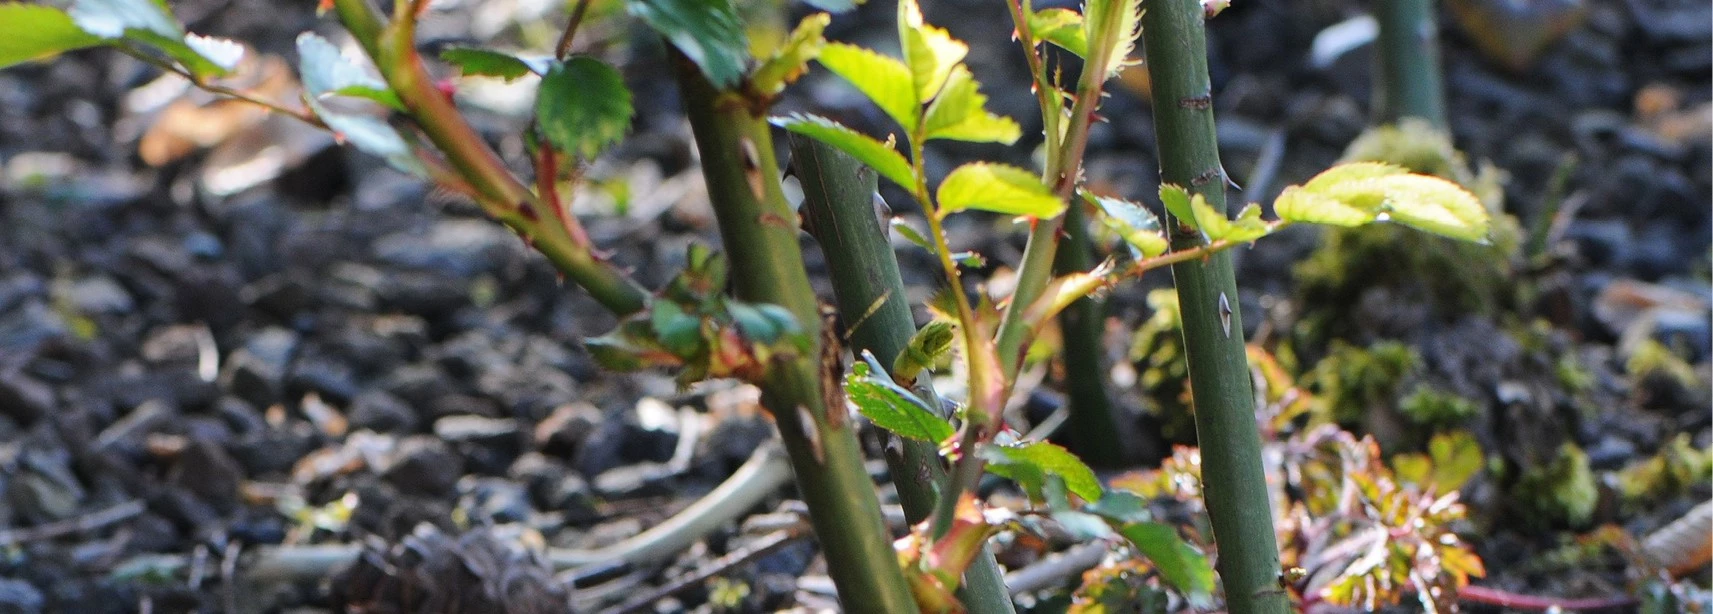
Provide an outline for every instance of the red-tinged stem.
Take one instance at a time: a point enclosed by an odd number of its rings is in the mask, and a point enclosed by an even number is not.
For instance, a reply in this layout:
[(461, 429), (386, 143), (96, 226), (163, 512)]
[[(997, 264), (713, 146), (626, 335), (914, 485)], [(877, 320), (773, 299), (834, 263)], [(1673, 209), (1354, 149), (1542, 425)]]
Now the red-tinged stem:
[(510, 227), (607, 308), (621, 316), (641, 311), (648, 303), (648, 294), (616, 266), (596, 255), (576, 219), (567, 215), (551, 223), (540, 218), (541, 199), (516, 177), (459, 112), (452, 100), (436, 87), (414, 46), (414, 13), (407, 9), (389, 25), (369, 0), (335, 0), (335, 7), (340, 19), (362, 45), (422, 131), (477, 194), (476, 199), (486, 213)]
[(1561, 610), (1581, 611), (1586, 610), (1601, 610), (1625, 608), (1633, 608), (1638, 602), (1634, 597), (1621, 596), (1586, 598), (1558, 598), (1518, 594), (1495, 588), (1471, 585), (1458, 590), (1458, 598), (1460, 602), (1534, 611)]

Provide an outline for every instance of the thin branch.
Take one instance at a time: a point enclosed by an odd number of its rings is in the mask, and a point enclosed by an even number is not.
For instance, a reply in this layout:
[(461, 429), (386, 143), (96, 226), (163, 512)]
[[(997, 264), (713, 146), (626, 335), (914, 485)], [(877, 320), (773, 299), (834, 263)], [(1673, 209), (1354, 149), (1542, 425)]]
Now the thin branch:
[(555, 57), (562, 60), (568, 55), (572, 47), (575, 36), (584, 18), (589, 4), (589, 0), (577, 0), (568, 22), (555, 47)]
[(194, 86), (205, 91), (239, 101), (259, 106), (270, 111), (293, 118), (320, 129), (327, 130), (328, 126), (308, 110), (289, 108), (277, 103), (263, 99), (242, 91), (204, 81), (182, 67), (154, 56), (127, 44), (119, 44), (112, 47), (118, 51), (163, 71), (174, 74), (186, 79)]

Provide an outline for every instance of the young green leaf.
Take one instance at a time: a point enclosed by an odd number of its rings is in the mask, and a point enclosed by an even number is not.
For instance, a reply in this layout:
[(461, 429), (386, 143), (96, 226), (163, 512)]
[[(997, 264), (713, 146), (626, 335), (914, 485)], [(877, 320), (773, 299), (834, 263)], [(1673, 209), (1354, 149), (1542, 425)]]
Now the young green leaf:
[(963, 165), (952, 171), (938, 187), (936, 200), (942, 216), (962, 210), (973, 209), (1020, 216), (1051, 218), (1060, 214), (1066, 205), (1032, 173), (1017, 167), (997, 163), (977, 162)]
[(0, 68), (34, 60), (44, 59), (68, 51), (104, 44), (105, 40), (77, 26), (70, 16), (56, 8), (41, 5), (0, 3), (0, 44)]
[(953, 68), (944, 85), (929, 107), (925, 119), (926, 139), (946, 139), (973, 142), (991, 142), (1011, 145), (1020, 137), (1021, 131), (1017, 123), (1009, 118), (995, 115), (986, 110), (987, 97), (979, 92), (979, 85), (966, 66), (959, 64)]
[(312, 32), (305, 32), (299, 35), (296, 42), (300, 60), (299, 69), (307, 96), (317, 99), (332, 95), (339, 95), (363, 98), (402, 110), (404, 105), (385, 82), (345, 57), (333, 43)]
[(731, 300), (727, 300), (727, 310), (747, 341), (759, 344), (772, 344), (802, 331), (793, 313), (778, 305), (762, 303), (754, 304)]
[(897, 5), (899, 34), (905, 62), (909, 69), (917, 100), (923, 102), (933, 99), (940, 91), (954, 67), (959, 66), (969, 49), (966, 44), (953, 38), (943, 29), (925, 23), (916, 0), (900, 0)]
[(1086, 57), (1088, 45), (1083, 23), (1083, 15), (1068, 8), (1051, 8), (1037, 11), (1028, 17), (1031, 32), (1038, 41), (1050, 42), (1080, 57)]
[(68, 12), (78, 27), (91, 34), (107, 39), (126, 39), (144, 43), (155, 47), (198, 77), (229, 75), (242, 55), (242, 48), (229, 41), (199, 37), (188, 37), (163, 0), (77, 0)]
[(1443, 236), (1473, 242), (1484, 242), (1487, 238), (1490, 221), (1486, 208), (1474, 195), (1455, 183), (1429, 175), (1409, 174), (1367, 180), (1333, 190), (1330, 194), (1335, 197), (1352, 192), (1384, 194), (1382, 209), (1391, 221)]
[(892, 369), (894, 377), (897, 381), (910, 382), (915, 381), (921, 373), (933, 368), (951, 349), (956, 337), (953, 323), (945, 320), (933, 320), (917, 331), (909, 340), (906, 347), (894, 360)]
[(743, 77), (749, 57), (747, 34), (731, 0), (637, 0), (628, 4), (630, 12), (645, 22), (699, 67), (711, 83), (721, 89), (728, 89), (738, 84)]
[(578, 55), (552, 67), (542, 81), (537, 93), (536, 108), (537, 118), (543, 133), (555, 148), (591, 160), (605, 147), (621, 139), (629, 128), (633, 112), (631, 96), (620, 74), (610, 66), (593, 58)]
[(913, 244), (932, 253), (934, 249), (931, 241), (914, 227), (910, 225), (910, 222), (902, 217), (894, 217), (890, 222), (890, 227), (901, 236)]
[(860, 47), (843, 43), (829, 43), (823, 49), (818, 59), (821, 64), (854, 86), (909, 132), (915, 132), (920, 104), (912, 79), (912, 71), (898, 60)]
[(1196, 221), (1196, 214), (1191, 205), (1191, 198), (1189, 193), (1181, 187), (1173, 184), (1162, 184), (1159, 188), (1159, 196), (1166, 210), (1175, 220), (1179, 224), (1195, 228), (1200, 228)]
[(1118, 198), (1100, 196), (1087, 192), (1082, 192), (1084, 199), (1101, 210), (1101, 223), (1116, 233), (1144, 259), (1165, 253), (1169, 246), (1158, 219), (1154, 214), (1138, 204)]
[(1346, 227), (1353, 227), (1372, 223), (1377, 215), (1375, 211), (1359, 209), (1329, 196), (1311, 191), (1301, 186), (1287, 186), (1274, 201), (1274, 210), (1281, 220), (1293, 223), (1312, 223)]
[(656, 300), (650, 305), (650, 323), (654, 337), (665, 349), (678, 356), (690, 356), (703, 344), (702, 331), (702, 318), (688, 314), (676, 303), (670, 300)]
[(1376, 220), (1384, 219), (1456, 239), (1477, 242), (1486, 240), (1490, 223), (1489, 213), (1476, 197), (1457, 184), (1437, 177), (1410, 173), (1401, 167), (1376, 162), (1359, 162), (1336, 166), (1318, 175), (1302, 186), (1300, 192), (1341, 202), (1347, 209), (1337, 209), (1316, 198), (1309, 198), (1300, 193), (1293, 193), (1280, 214), (1282, 219), (1308, 221), (1330, 220), (1326, 223), (1350, 224), (1358, 217), (1348, 209), (1372, 213)]
[(501, 78), (506, 81), (511, 81), (529, 74), (545, 75), (552, 68), (552, 60), (548, 58), (525, 58), (505, 53), (475, 47), (455, 46), (443, 50), (440, 54), (440, 59), (456, 67), (463, 76), (481, 76)]
[(785, 86), (799, 78), (807, 69), (807, 63), (819, 56), (826, 43), (823, 33), (825, 28), (831, 22), (828, 13), (815, 13), (803, 19), (784, 44), (779, 48), (750, 75), (750, 82), (756, 91), (767, 96), (775, 96), (782, 92)]
[(950, 423), (930, 410), (922, 400), (909, 391), (894, 383), (884, 374), (875, 375), (867, 364), (859, 361), (853, 367), (853, 371), (846, 379), (847, 396), (859, 412), (877, 425), (900, 436), (938, 444), (953, 436), (955, 430)]
[(1083, 70), (1098, 70), (1108, 78), (1116, 76), (1121, 69), (1135, 62), (1129, 59), (1141, 30), (1142, 0), (1088, 0), (1085, 6), (1085, 17), (1082, 22), (1085, 38), (1090, 49), (1083, 56), (1093, 62), (1098, 62), (1099, 66), (1086, 66)]
[(1166, 581), (1189, 599), (1192, 604), (1210, 604), (1215, 584), (1215, 574), (1205, 555), (1183, 540), (1174, 527), (1168, 524), (1149, 522), (1138, 522), (1123, 525), (1119, 530), (1154, 566)]
[(988, 463), (988, 471), (1015, 481), (1034, 497), (1040, 498), (1048, 474), (1061, 477), (1070, 491), (1088, 502), (1099, 501), (1102, 495), (1102, 488), (1099, 480), (1091, 469), (1073, 454), (1064, 448), (1048, 442), (1038, 441), (1010, 445), (992, 444), (981, 447), (981, 454)]
[(795, 113), (789, 116), (770, 118), (772, 123), (794, 133), (805, 135), (833, 146), (872, 167), (882, 176), (906, 188), (914, 185), (914, 176), (911, 166), (899, 152), (890, 145), (881, 142), (831, 120), (813, 115)]
[(398, 170), (422, 177), (427, 177), (427, 171), (411, 146), (398, 132), (385, 122), (366, 116), (333, 112), (312, 98), (307, 101), (312, 111), (335, 132), (337, 138), (354, 146), (359, 150), (381, 158)]

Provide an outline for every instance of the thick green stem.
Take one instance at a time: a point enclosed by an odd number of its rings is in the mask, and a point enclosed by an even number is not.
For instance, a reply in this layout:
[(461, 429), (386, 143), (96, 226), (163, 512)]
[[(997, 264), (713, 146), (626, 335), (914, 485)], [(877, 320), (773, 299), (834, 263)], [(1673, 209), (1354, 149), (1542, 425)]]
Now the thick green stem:
[[(815, 352), (774, 361), (762, 386), (762, 403), (772, 413), (792, 462), (794, 473), (845, 609), (851, 612), (914, 612), (916, 606), (894, 552), (855, 432), (838, 394), (838, 374), (822, 365), (820, 335), (815, 335)], [(703, 173), (721, 231), (724, 247), (734, 270), (733, 293), (742, 300), (780, 305), (792, 312), (807, 331), (823, 330), (818, 305), (803, 266), (795, 213), (784, 198), (768, 124), (733, 97), (716, 90), (688, 60), (674, 50), (673, 62), (701, 158)]]
[(1374, 98), (1375, 114), (1380, 123), (1394, 123), (1406, 117), (1422, 118), (1443, 132), (1447, 127), (1438, 44), (1438, 28), (1434, 0), (1378, 0), (1374, 6), (1379, 27)]
[(536, 195), (508, 169), (501, 159), (463, 118), (450, 98), (437, 88), (415, 49), (413, 23), (408, 19), (387, 24), (369, 0), (336, 0), (335, 6), (341, 20), (363, 46), (425, 136), (444, 154), (452, 168), (468, 183), (485, 212), (513, 229), (568, 277), (614, 313), (623, 316), (643, 310), (649, 295), (616, 266), (596, 255), (581, 227), (568, 211), (545, 211)]
[[(1091, 297), (1083, 297), (1070, 304), (1059, 316), (1063, 350), (1062, 354), (1069, 408), (1069, 440), (1072, 450), (1092, 466), (1116, 467), (1124, 462), (1122, 445), (1106, 387), (1102, 362), (1104, 329), (1104, 302)], [(1083, 205), (1073, 202), (1065, 214), (1066, 236), (1058, 251), (1054, 269), (1061, 275), (1088, 271), (1095, 265)]]
[[(916, 330), (896, 258), (872, 204), (878, 175), (871, 169), (833, 147), (814, 139), (794, 135), (791, 139), (792, 165), (803, 187), (804, 201), (801, 209), (806, 227), (823, 249), (839, 310), (846, 320), (848, 339), (854, 352), (869, 351), (887, 366), (904, 350)], [(912, 524), (922, 522), (932, 513), (936, 496), (933, 485), (943, 482), (947, 473), (934, 444), (893, 436), (886, 456), (906, 519)], [(966, 572), (961, 598), (966, 607), (975, 612), (1011, 612), (1013, 607), (997, 564), (990, 551), (984, 550)]]
[[(1208, 510), (1219, 551), (1218, 566), (1230, 611), (1236, 614), (1288, 612), (1288, 597), (1279, 584), (1279, 560), (1262, 457), (1230, 253), (1225, 252), (1172, 265), (1180, 304)], [(1180, 185), (1204, 196), (1216, 210), (1225, 211), (1225, 175), (1218, 152), (1207, 62), (1203, 10), (1198, 0), (1151, 0), (1143, 18), (1148, 66), (1153, 86), (1154, 114), (1163, 182)], [(1192, 249), (1205, 243), (1199, 232), (1187, 232), (1171, 219), (1173, 250)]]
[[(853, 158), (815, 139), (793, 135), (790, 139), (792, 166), (803, 187), (804, 201), (801, 209), (805, 227), (823, 249), (839, 310), (845, 320), (848, 340), (854, 353), (870, 352), (888, 366), (904, 349), (916, 330), (895, 255), (874, 212), (873, 195), (877, 187), (877, 174)], [(935, 494), (933, 486), (946, 475), (934, 444), (897, 437), (896, 450), (889, 450), (888, 460), (906, 519), (912, 524), (922, 521), (932, 511)]]

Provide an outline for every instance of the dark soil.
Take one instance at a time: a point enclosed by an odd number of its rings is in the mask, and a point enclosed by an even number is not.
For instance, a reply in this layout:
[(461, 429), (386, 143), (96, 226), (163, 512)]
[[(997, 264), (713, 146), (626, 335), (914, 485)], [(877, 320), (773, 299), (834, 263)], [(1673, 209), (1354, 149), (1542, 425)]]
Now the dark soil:
[[(599, 608), (754, 541), (733, 523), (671, 563), (592, 577), (556, 577), (521, 544), (600, 547), (655, 524), (717, 485), (773, 434), (751, 399), (717, 386), (680, 391), (667, 373), (618, 376), (599, 371), (579, 341), (610, 330), (614, 320), (474, 206), (437, 192), (366, 157), (311, 137), (278, 177), (226, 195), (208, 188), (210, 174), (260, 150), (250, 143), (150, 168), (134, 151), (147, 118), (131, 111), (154, 72), (135, 60), (99, 49), (0, 73), (0, 549), (0, 612), (334, 611), (346, 604), (389, 603), (408, 611), (557, 611), (567, 601)], [(1709, 11), (1704, 2), (1590, 0), (1586, 20), (1520, 74), (1484, 57), (1447, 18), (1444, 57), (1454, 137), (1461, 150), (1506, 169), (1505, 209), (1547, 242), (1516, 265), (1505, 284), (1530, 290), (1501, 309), (1395, 334), (1383, 324), (1411, 311), (1409, 299), (1381, 294), (1352, 343), (1398, 337), (1420, 347), (1438, 381), (1482, 403), (1491, 450), (1525, 466), (1570, 441), (1605, 475), (1653, 454), (1682, 432), (1701, 450), (1709, 445), (1709, 248), (1713, 227)], [(1227, 169), (1241, 182), (1255, 176), (1269, 140), (1282, 139), (1284, 154), (1267, 183), (1242, 194), (1257, 202), (1331, 164), (1367, 124), (1369, 47), (1317, 69), (1307, 59), (1315, 33), (1360, 11), (1353, 3), (1241, 2), (1210, 23), (1215, 96)], [(674, 92), (652, 44), (623, 42), (628, 27), (608, 20), (586, 34), (608, 57), (623, 58), (639, 111), (633, 137), (593, 168), (599, 178), (631, 181), (627, 211), (590, 205), (590, 234), (652, 287), (674, 274), (690, 242), (718, 243)], [(1639, 536), (1672, 520), (1710, 493), (1701, 483), (1637, 511), (1606, 502), (1581, 526), (1536, 527), (1488, 483), (1467, 494), (1480, 519), (1471, 527), (1499, 587), (1550, 594), (1612, 594), (1627, 591), (1622, 567), (1598, 562), (1545, 574), (1534, 557), (1596, 523), (1615, 523)], [(995, 2), (928, 2), (927, 15), (973, 45), (971, 65), (1000, 111), (1039, 131), (1006, 12)], [(1091, 138), (1090, 179), (1144, 200), (1157, 184), (1151, 121), (1134, 90), (1120, 89)], [(297, 31), (336, 29), (307, 3), (199, 0), (174, 5), (194, 31), (238, 38), (290, 59)], [(1242, 306), (1251, 328), (1279, 317), (1263, 308), (1294, 300), (1293, 268), (1319, 241), (1311, 232), (1271, 240), (1241, 256)], [(247, 583), (244, 553), (261, 545), (371, 544), (363, 563), (328, 581)], [(737, 568), (743, 610), (788, 608), (802, 592), (795, 579), (825, 569), (801, 540)], [(814, 109), (872, 129), (883, 119), (824, 74), (795, 87), (782, 110)], [(484, 26), (512, 3), (465, 3), (423, 25), (426, 46), (497, 36)], [(1625, 376), (1626, 334), (1658, 339), (1692, 367), (1694, 381)], [(953, 225), (960, 242), (998, 263), (1016, 262), (1023, 236), (972, 216)], [(894, 7), (879, 1), (837, 21), (828, 34), (887, 49)], [(1144, 291), (1170, 283), (1164, 274), (1112, 294), (1114, 330), (1131, 330), (1147, 316)], [(474, 115), (507, 155), (521, 154), (517, 118), (480, 110)], [(1541, 372), (1570, 355), (1596, 380), (1579, 398)], [(1639, 291), (1683, 298), (1639, 330), (1629, 296)], [(933, 169), (973, 155), (1027, 162), (1027, 150), (974, 147), (934, 151)], [(127, 564), (152, 553), (178, 555), (199, 575)], [(661, 603), (661, 611), (698, 607), (710, 600), (710, 583)], [(1143, 432), (1139, 461), (1170, 453), (1160, 437)], [(1510, 383), (1548, 400), (1520, 409), (1509, 404)], [(932, 287), (931, 264), (904, 267), (914, 287)], [(1538, 319), (1547, 323), (1533, 346), (1510, 340)], [(1124, 411), (1144, 431), (1153, 423), (1131, 397)], [(1578, 162), (1556, 193), (1551, 179), (1570, 154)], [(513, 42), (541, 33), (512, 26), (491, 29)], [(902, 193), (885, 193), (898, 213), (915, 210)], [(1034, 405), (1045, 414), (1058, 396), (1043, 390)], [(786, 490), (754, 511), (768, 513), (792, 495)]]

